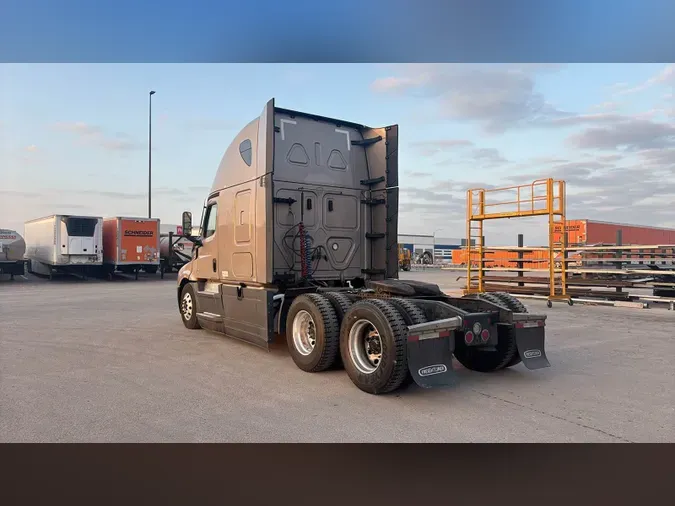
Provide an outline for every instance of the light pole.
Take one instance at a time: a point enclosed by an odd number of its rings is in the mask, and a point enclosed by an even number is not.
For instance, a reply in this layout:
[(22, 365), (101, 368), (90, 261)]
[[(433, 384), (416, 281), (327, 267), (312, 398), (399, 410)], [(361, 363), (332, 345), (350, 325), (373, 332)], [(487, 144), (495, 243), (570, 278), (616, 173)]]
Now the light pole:
[(153, 91), (149, 91), (149, 104), (148, 127), (149, 142), (148, 159), (148, 216), (149, 220), (152, 216), (151, 213), (151, 192), (152, 170), (152, 157), (151, 153), (152, 149), (152, 96), (157, 92)]

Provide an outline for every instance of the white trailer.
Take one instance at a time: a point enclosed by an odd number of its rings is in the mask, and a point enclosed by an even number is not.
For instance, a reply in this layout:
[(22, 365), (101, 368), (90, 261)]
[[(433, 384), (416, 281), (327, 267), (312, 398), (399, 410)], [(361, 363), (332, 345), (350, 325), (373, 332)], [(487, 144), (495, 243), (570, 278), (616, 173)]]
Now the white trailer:
[(99, 269), (103, 262), (103, 249), (102, 238), (103, 218), (90, 216), (58, 215), (53, 215), (25, 222), (25, 228), (26, 256), (29, 261), (29, 272), (50, 277), (58, 272), (80, 275), (85, 277)]
[(15, 275), (24, 275), (25, 271), (25, 257), (26, 245), (22, 236), (17, 231), (6, 229), (0, 229), (0, 275), (9, 274), (12, 280)]

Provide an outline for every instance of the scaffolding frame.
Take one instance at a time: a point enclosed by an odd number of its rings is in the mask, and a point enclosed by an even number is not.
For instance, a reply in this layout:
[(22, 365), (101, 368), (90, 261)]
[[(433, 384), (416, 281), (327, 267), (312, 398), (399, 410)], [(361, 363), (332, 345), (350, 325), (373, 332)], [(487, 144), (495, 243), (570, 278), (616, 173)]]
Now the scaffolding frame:
[[(548, 305), (551, 306), (553, 301), (563, 300), (571, 304), (571, 298), (567, 292), (567, 236), (565, 232), (566, 216), (566, 181), (549, 178), (536, 180), (529, 184), (487, 189), (479, 188), (467, 190), (467, 282), (464, 294), (485, 292), (484, 273), (486, 269), (485, 264), (485, 252), (492, 250), (484, 245), (484, 221), (489, 220), (543, 216), (548, 216), (548, 254), (549, 288)], [(516, 195), (515, 200), (491, 202), (488, 197), (494, 194), (512, 190)], [(556, 225), (560, 225), (563, 232), (559, 242), (554, 241), (554, 232)], [(473, 254), (477, 254), (478, 260), (476, 268), (473, 267)], [(474, 284), (474, 271), (477, 271), (477, 284)], [(537, 195), (537, 190), (544, 189), (543, 195)], [(509, 206), (516, 209), (501, 210)], [(523, 270), (520, 264), (518, 270)], [(558, 254), (561, 259), (557, 261)]]

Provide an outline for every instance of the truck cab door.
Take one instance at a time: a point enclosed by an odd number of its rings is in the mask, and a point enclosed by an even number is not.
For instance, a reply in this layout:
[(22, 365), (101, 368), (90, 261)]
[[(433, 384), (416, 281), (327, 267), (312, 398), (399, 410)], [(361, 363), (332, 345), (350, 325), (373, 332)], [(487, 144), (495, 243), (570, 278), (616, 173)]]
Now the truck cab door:
[(216, 200), (208, 201), (204, 216), (202, 226), (202, 243), (197, 250), (197, 255), (194, 261), (196, 276), (199, 280), (210, 281), (218, 281), (218, 267), (217, 263), (218, 257), (218, 233), (217, 229), (218, 213), (218, 205)]

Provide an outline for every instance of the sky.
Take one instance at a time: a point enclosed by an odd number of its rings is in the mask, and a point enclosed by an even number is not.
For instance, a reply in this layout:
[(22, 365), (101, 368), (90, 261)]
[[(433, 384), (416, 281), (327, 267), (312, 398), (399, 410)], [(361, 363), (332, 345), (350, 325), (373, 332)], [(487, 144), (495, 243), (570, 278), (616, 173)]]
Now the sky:
[[(375, 126), (399, 124), (400, 233), (423, 233), (456, 238), (465, 236), (466, 190), (526, 184), (546, 176), (567, 181), (567, 218), (600, 220), (647, 225), (675, 227), (675, 64), (654, 64), (178, 64), (0, 64), (0, 226), (22, 231), (24, 221), (54, 213), (147, 216), (148, 120), (148, 92), (154, 89), (152, 122), (153, 215), (166, 223), (178, 224), (183, 209), (198, 215), (225, 149), (243, 126), (259, 115), (268, 100), (274, 97), (278, 106)], [(545, 244), (547, 231), (545, 218), (487, 222), (485, 232), (487, 245), (513, 245), (519, 232), (525, 234), (525, 244)]]

